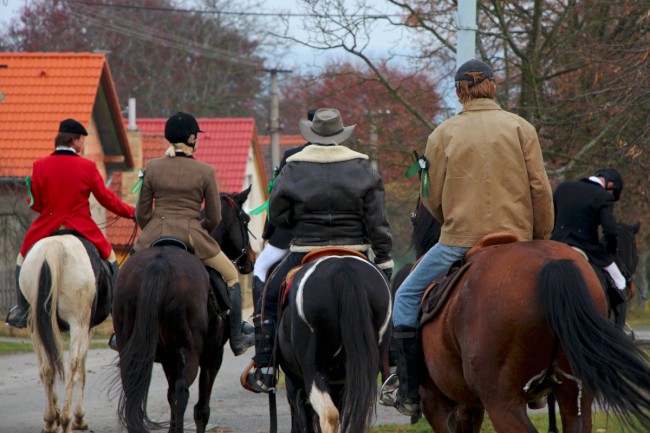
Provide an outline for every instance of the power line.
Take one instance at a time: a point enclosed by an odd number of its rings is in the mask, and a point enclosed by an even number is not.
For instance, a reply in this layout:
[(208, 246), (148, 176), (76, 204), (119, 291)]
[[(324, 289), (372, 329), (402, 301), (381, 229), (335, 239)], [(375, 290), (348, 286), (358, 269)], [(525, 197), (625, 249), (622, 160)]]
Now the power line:
[(216, 15), (243, 16), (274, 17), (299, 18), (366, 18), (371, 19), (394, 18), (406, 17), (402, 14), (345, 14), (347, 15), (335, 14), (298, 13), (266, 12), (252, 12), (208, 10), (200, 9), (189, 9), (165, 7), (120, 4), (116, 4), (77, 0), (64, 0), (68, 3), (73, 3), (92, 6), (99, 6), (107, 8), (113, 8), (134, 9), (152, 11), (179, 13), (209, 14)]
[(183, 38), (173, 33), (161, 32), (155, 29), (122, 17), (114, 16), (108, 16), (101, 12), (80, 3), (80, 10), (71, 9), (70, 13), (82, 20), (86, 20), (98, 27), (115, 31), (131, 36), (144, 41), (154, 43), (187, 52), (191, 52), (204, 57), (225, 61), (259, 69), (263, 67), (263, 63), (239, 55), (233, 52), (215, 47), (209, 47), (189, 39)]

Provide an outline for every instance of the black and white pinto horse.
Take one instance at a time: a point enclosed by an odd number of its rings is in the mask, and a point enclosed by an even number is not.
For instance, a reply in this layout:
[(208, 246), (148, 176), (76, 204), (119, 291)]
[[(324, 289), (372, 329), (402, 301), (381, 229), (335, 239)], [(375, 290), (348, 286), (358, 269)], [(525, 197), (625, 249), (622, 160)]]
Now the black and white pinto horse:
[(366, 259), (351, 255), (322, 257), (303, 266), (293, 277), (288, 304), (280, 319), (278, 335), (279, 363), (285, 374), (287, 394), (292, 414), (292, 433), (319, 432), (323, 433), (348, 432), (361, 433), (366, 431), (373, 420), (377, 395), (377, 376), (390, 339), (391, 297), (390, 289), (383, 273)]
[[(110, 298), (98, 299), (97, 294), (108, 297), (108, 276), (100, 270), (103, 265), (96, 249), (89, 241), (71, 234), (62, 234), (41, 239), (32, 247), (26, 256), (20, 274), (20, 289), (30, 304), (29, 321), (31, 325), (33, 345), (38, 359), (40, 376), (46, 395), (43, 433), (57, 432), (60, 425), (62, 433), (88, 429), (83, 401), (86, 378), (86, 360), (94, 326), (105, 320), (110, 311)], [(62, 333), (68, 329), (70, 334), (68, 369), (64, 368), (63, 340)], [(56, 378), (66, 382), (62, 410), (58, 405)], [(77, 394), (75, 407), (72, 415), (73, 391)]]

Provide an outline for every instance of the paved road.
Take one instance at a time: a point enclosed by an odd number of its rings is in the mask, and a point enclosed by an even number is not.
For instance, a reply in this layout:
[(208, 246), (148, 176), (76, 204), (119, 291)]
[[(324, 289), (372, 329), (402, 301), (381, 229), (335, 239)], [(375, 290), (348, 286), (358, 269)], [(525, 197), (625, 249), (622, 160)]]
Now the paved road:
[[(36, 356), (32, 353), (0, 357), (0, 433), (28, 433), (41, 431), (45, 400), (43, 389), (39, 379)], [(212, 395), (210, 428), (218, 428), (220, 433), (230, 432), (255, 433), (269, 431), (267, 397), (245, 391), (239, 384), (239, 374), (249, 362), (252, 352), (235, 358), (230, 351), (226, 350), (223, 366), (216, 380)], [(113, 365), (116, 353), (108, 349), (94, 349), (89, 352), (87, 364), (88, 373), (85, 400), (85, 407), (90, 430), (96, 433), (110, 433), (122, 431), (116, 419), (117, 397), (109, 392), (112, 379), (117, 370)], [(166, 398), (166, 381), (159, 364), (154, 365), (154, 375), (149, 395), (148, 411), (151, 419), (163, 421), (168, 420), (169, 414)], [(409, 419), (400, 415), (393, 409), (378, 405), (376, 424), (405, 424)], [(278, 409), (278, 428), (280, 432), (288, 432), (290, 415), (285, 393), (281, 389), (277, 397)], [(194, 431), (192, 408), (197, 398), (196, 384), (190, 390), (190, 404), (186, 413), (186, 431)], [(635, 329), (636, 337), (650, 342), (650, 329)], [(59, 386), (59, 399), (63, 394), (63, 388)]]
[[(43, 389), (38, 376), (37, 360), (33, 353), (0, 357), (0, 433), (31, 433), (41, 431), (45, 399)], [(235, 358), (228, 348), (224, 360), (224, 364), (216, 380), (211, 400), (210, 428), (220, 427), (219, 433), (229, 432), (256, 433), (269, 431), (268, 412), (268, 399), (266, 395), (254, 394), (243, 389), (238, 382), (240, 374), (250, 360), (251, 353)], [(87, 419), (91, 431), (97, 433), (111, 433), (121, 431), (116, 417), (117, 397), (109, 392), (112, 378), (118, 369), (112, 366), (116, 352), (109, 349), (94, 349), (89, 352), (87, 363), (88, 370), (85, 403)], [(159, 364), (155, 364), (153, 377), (149, 395), (148, 410), (151, 419), (163, 421), (168, 420), (169, 412), (166, 400), (166, 381)], [(285, 393), (281, 389), (277, 396), (278, 412), (278, 429), (281, 433), (290, 431), (290, 413)], [(378, 406), (376, 424), (407, 423), (409, 419), (398, 414), (394, 409)], [(195, 431), (192, 415), (197, 398), (197, 388), (195, 383), (190, 390), (190, 403), (186, 412), (186, 431)], [(63, 399), (63, 388), (59, 385), (59, 399)]]

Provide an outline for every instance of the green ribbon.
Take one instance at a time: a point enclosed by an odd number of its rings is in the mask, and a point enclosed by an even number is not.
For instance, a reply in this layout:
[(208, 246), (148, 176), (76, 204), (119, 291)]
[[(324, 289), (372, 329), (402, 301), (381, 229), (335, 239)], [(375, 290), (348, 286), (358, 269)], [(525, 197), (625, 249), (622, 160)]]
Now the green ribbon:
[[(280, 171), (279, 167), (275, 167), (273, 171), (273, 178), (269, 182), (267, 187), (265, 191), (268, 194), (270, 194), (272, 190), (275, 183), (277, 177)], [(248, 212), (253, 215), (257, 215), (267, 210), (268, 211), (270, 198), (263, 203), (263, 204), (256, 208)]]
[(415, 154), (415, 160), (414, 164), (409, 167), (404, 176), (407, 178), (413, 177), (416, 173), (420, 173), (420, 193), (421, 197), (429, 197), (429, 191), (430, 179), (428, 170), (429, 164), (425, 156)]
[(146, 171), (145, 171), (141, 168), (138, 175), (138, 179), (131, 189), (130, 190), (131, 193), (136, 193), (139, 195), (140, 191), (142, 187), (144, 176), (145, 178)]
[(31, 188), (32, 184), (32, 182), (31, 177), (27, 176), (25, 179), (25, 181), (27, 188), (28, 199), (28, 203), (30, 207), (34, 204), (34, 200)]

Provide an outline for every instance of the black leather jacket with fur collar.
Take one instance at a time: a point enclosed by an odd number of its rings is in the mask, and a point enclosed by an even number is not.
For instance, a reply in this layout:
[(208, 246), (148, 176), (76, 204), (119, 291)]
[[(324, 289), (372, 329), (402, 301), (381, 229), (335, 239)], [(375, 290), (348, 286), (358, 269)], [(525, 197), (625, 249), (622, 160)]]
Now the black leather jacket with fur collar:
[(304, 252), (325, 246), (343, 246), (365, 252), (371, 246), (375, 256), (375, 262), (381, 269), (394, 266), (390, 255), (392, 240), (384, 200), (384, 187), (381, 177), (370, 165), (367, 156), (343, 146), (332, 146), (310, 145), (288, 159), (287, 164), (278, 175), (271, 193), (269, 209), (270, 221), (279, 227), (292, 230), (291, 251)]

